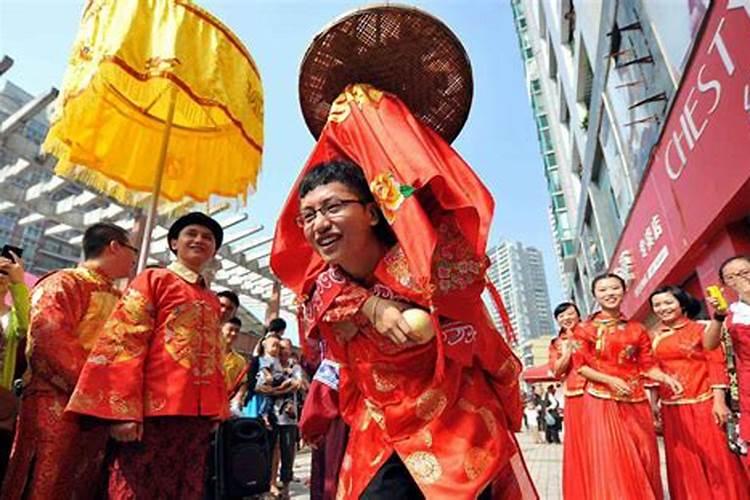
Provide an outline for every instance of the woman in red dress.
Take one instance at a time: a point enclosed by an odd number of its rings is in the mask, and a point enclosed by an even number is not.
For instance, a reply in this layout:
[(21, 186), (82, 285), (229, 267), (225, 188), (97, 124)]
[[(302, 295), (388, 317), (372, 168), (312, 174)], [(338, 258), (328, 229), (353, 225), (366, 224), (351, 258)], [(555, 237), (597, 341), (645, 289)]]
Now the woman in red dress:
[(688, 318), (700, 312), (700, 303), (680, 288), (672, 286), (662, 286), (650, 296), (650, 304), (660, 323), (653, 329), (653, 354), (660, 368), (681, 382), (685, 392), (678, 396), (665, 387), (659, 388), (670, 496), (675, 500), (698, 499), (708, 498), (725, 500), (750, 499), (750, 483), (740, 459), (729, 450), (721, 426), (725, 424), (729, 414), (724, 391), (727, 386), (725, 366), (721, 350), (706, 351), (702, 342), (706, 325)]
[(573, 500), (587, 497), (587, 479), (584, 473), (586, 469), (582, 465), (583, 456), (582, 452), (584, 437), (587, 433), (581, 426), (581, 422), (583, 410), (584, 388), (586, 380), (573, 369), (572, 354), (580, 345), (580, 313), (578, 308), (573, 302), (563, 302), (554, 309), (554, 316), (560, 327), (560, 334), (554, 338), (549, 347), (549, 360), (550, 368), (557, 378), (564, 381), (565, 408), (564, 412), (565, 432), (563, 446), (563, 498)]
[(582, 325), (581, 348), (573, 353), (574, 363), (581, 375), (587, 379), (582, 425), (589, 432), (584, 446), (585, 454), (583, 466), (589, 484), (586, 498), (593, 500), (663, 500), (663, 492), (659, 470), (659, 461), (656, 436), (648, 400), (644, 387), (644, 376), (666, 385), (676, 394), (682, 394), (682, 387), (679, 382), (656, 367), (651, 353), (650, 338), (643, 324), (625, 319), (619, 311), (625, 290), (624, 280), (614, 273), (597, 276), (592, 283), (592, 292), (601, 309)]
[[(746, 444), (750, 442), (750, 255), (736, 255), (723, 262), (719, 269), (719, 276), (721, 283), (731, 289), (739, 299), (727, 308), (722, 308), (715, 298), (706, 298), (714, 310), (712, 328), (707, 329), (704, 338), (704, 346), (709, 349), (716, 349), (721, 341), (721, 327), (722, 322), (731, 337), (739, 392), (739, 405), (740, 415), (739, 436)], [(750, 454), (743, 456), (743, 464), (750, 475)]]

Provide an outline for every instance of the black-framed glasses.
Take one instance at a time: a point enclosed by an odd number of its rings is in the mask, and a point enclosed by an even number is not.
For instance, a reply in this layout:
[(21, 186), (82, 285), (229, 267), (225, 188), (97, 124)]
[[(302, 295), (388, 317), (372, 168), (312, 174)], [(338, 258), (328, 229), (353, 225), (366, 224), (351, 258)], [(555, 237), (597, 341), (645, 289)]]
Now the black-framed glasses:
[(117, 241), (120, 245), (134, 252), (136, 255), (139, 254), (140, 250), (136, 247), (126, 242), (121, 241)]
[(724, 276), (724, 281), (728, 283), (730, 282), (734, 282), (741, 278), (750, 279), (750, 269), (744, 269), (732, 274), (728, 274)]
[(347, 205), (355, 203), (363, 205), (367, 205), (367, 202), (357, 199), (349, 199), (345, 200), (333, 200), (317, 209), (306, 209), (299, 213), (295, 218), (295, 223), (302, 228), (312, 225), (316, 218), (319, 212), (322, 217), (335, 216), (340, 214)]

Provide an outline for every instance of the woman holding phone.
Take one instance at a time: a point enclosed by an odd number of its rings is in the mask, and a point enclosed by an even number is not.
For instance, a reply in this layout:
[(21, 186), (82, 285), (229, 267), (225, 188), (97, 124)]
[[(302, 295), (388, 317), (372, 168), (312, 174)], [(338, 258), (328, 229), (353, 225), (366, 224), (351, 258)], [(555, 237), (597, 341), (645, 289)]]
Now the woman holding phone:
[(729, 413), (725, 400), (725, 390), (728, 385), (724, 358), (721, 350), (706, 350), (703, 345), (703, 336), (708, 324), (692, 320), (701, 310), (700, 302), (677, 286), (662, 286), (652, 293), (649, 300), (653, 311), (659, 322), (652, 330), (654, 356), (660, 369), (679, 380), (685, 389), (681, 395), (674, 394), (667, 386), (660, 387), (657, 395), (660, 399), (670, 496), (675, 500), (695, 498), (734, 499), (750, 499), (750, 482), (739, 458), (730, 451), (721, 427), (726, 424)]

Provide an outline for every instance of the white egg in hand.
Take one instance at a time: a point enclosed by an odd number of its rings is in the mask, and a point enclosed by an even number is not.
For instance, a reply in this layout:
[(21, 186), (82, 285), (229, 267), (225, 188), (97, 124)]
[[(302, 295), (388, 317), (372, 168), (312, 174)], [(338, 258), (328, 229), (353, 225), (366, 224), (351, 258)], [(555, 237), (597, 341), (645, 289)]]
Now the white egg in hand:
[(435, 335), (431, 317), (429, 313), (419, 308), (410, 308), (401, 312), (404, 319), (408, 324), (412, 331), (411, 339), (419, 344), (425, 343), (431, 340)]

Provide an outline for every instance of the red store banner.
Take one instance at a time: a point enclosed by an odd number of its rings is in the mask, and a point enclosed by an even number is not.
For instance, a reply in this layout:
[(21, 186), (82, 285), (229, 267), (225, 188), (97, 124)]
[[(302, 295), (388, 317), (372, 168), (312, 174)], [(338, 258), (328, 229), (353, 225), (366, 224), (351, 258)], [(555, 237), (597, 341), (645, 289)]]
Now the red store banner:
[(715, 0), (712, 6), (694, 50), (659, 140), (653, 150), (650, 163), (612, 260), (612, 271), (622, 275), (629, 284), (622, 311), (629, 316), (642, 312), (651, 291), (664, 282), (676, 268), (688, 265), (691, 255), (727, 216), (750, 214), (750, 0)]

